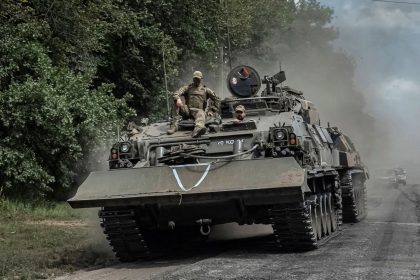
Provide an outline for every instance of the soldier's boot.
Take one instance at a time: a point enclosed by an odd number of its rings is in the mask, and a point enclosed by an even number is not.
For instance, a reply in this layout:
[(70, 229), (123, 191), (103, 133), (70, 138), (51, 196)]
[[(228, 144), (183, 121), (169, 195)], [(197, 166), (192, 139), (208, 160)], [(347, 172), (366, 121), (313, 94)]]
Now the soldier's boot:
[(197, 138), (206, 133), (207, 131), (208, 130), (204, 127), (198, 127), (196, 126), (193, 131), (192, 136), (193, 138)]
[(168, 136), (169, 135), (174, 134), (177, 130), (178, 132), (178, 124), (177, 122), (175, 123), (171, 123), (170, 127), (167, 131)]

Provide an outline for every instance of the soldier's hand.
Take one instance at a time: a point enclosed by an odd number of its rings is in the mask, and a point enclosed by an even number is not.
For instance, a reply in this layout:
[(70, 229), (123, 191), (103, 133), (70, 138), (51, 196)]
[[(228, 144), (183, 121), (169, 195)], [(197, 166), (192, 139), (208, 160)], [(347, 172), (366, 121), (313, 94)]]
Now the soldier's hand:
[(181, 99), (177, 99), (176, 104), (177, 107), (179, 108), (183, 106), (183, 103)]

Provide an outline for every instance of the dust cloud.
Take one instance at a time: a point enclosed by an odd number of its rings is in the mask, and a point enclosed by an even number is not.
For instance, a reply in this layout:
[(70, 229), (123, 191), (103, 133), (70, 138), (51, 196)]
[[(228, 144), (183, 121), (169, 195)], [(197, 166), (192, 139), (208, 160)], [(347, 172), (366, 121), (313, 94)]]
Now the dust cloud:
[(88, 232), (87, 233), (87, 238), (85, 241), (86, 246), (86, 250), (90, 253), (95, 260), (96, 265), (110, 264), (115, 261), (114, 257), (114, 253), (103, 231), (103, 229), (100, 225), (100, 220), (98, 216), (98, 212), (101, 208), (91, 208), (87, 209), (76, 209), (82, 216), (84, 221), (87, 225)]
[(420, 70), (418, 66), (420, 62), (419, 42), (420, 28), (420, 5), (410, 5), (402, 3), (389, 3), (357, 0), (351, 1), (323, 0), (322, 2), (328, 5), (332, 5), (335, 10), (335, 20), (331, 23), (339, 28), (340, 36), (333, 42), (335, 49), (345, 49), (351, 56), (355, 66), (354, 80), (356, 88), (361, 92), (365, 102), (364, 111), (375, 119), (375, 143), (368, 164), (371, 169), (388, 168), (399, 166), (407, 169), (408, 182), (415, 183), (420, 179), (420, 163), (417, 157), (420, 153), (420, 147), (417, 142), (420, 137), (420, 132), (417, 128), (420, 115), (418, 108), (420, 101), (420, 82), (418, 78), (420, 74)]

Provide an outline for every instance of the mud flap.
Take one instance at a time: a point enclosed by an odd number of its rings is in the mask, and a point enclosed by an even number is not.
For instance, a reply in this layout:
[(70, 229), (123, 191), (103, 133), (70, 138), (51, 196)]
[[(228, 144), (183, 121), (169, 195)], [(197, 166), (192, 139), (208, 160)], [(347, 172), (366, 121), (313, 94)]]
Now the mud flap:
[(148, 200), (157, 201), (161, 198), (172, 196), (176, 197), (182, 195), (207, 194), (224, 192), (231, 193), (295, 187), (301, 187), (302, 193), (309, 190), (306, 181), (306, 170), (301, 168), (294, 158), (279, 158), (273, 159), (236, 160), (234, 161), (184, 165), (185, 166), (167, 166), (149, 167), (134, 169), (120, 169), (96, 172), (92, 172), (79, 188), (75, 196), (68, 200), (72, 207), (95, 207), (108, 200), (136, 200), (146, 204)]

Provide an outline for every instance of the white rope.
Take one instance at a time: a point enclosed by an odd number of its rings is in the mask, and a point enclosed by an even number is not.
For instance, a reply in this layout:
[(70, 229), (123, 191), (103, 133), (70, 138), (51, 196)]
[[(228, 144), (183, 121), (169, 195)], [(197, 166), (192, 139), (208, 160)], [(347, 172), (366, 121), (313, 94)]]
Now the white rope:
[[(206, 177), (211, 167), (212, 163), (212, 162), (208, 163), (194, 164), (181, 165), (173, 166), (169, 166), (172, 170), (174, 176), (180, 189), (185, 192), (189, 191), (199, 186), (203, 181)], [(199, 179), (195, 185), (190, 188), (185, 188), (181, 181), (176, 169), (179, 168), (190, 167), (192, 166), (207, 166), (207, 167), (200, 179)]]

